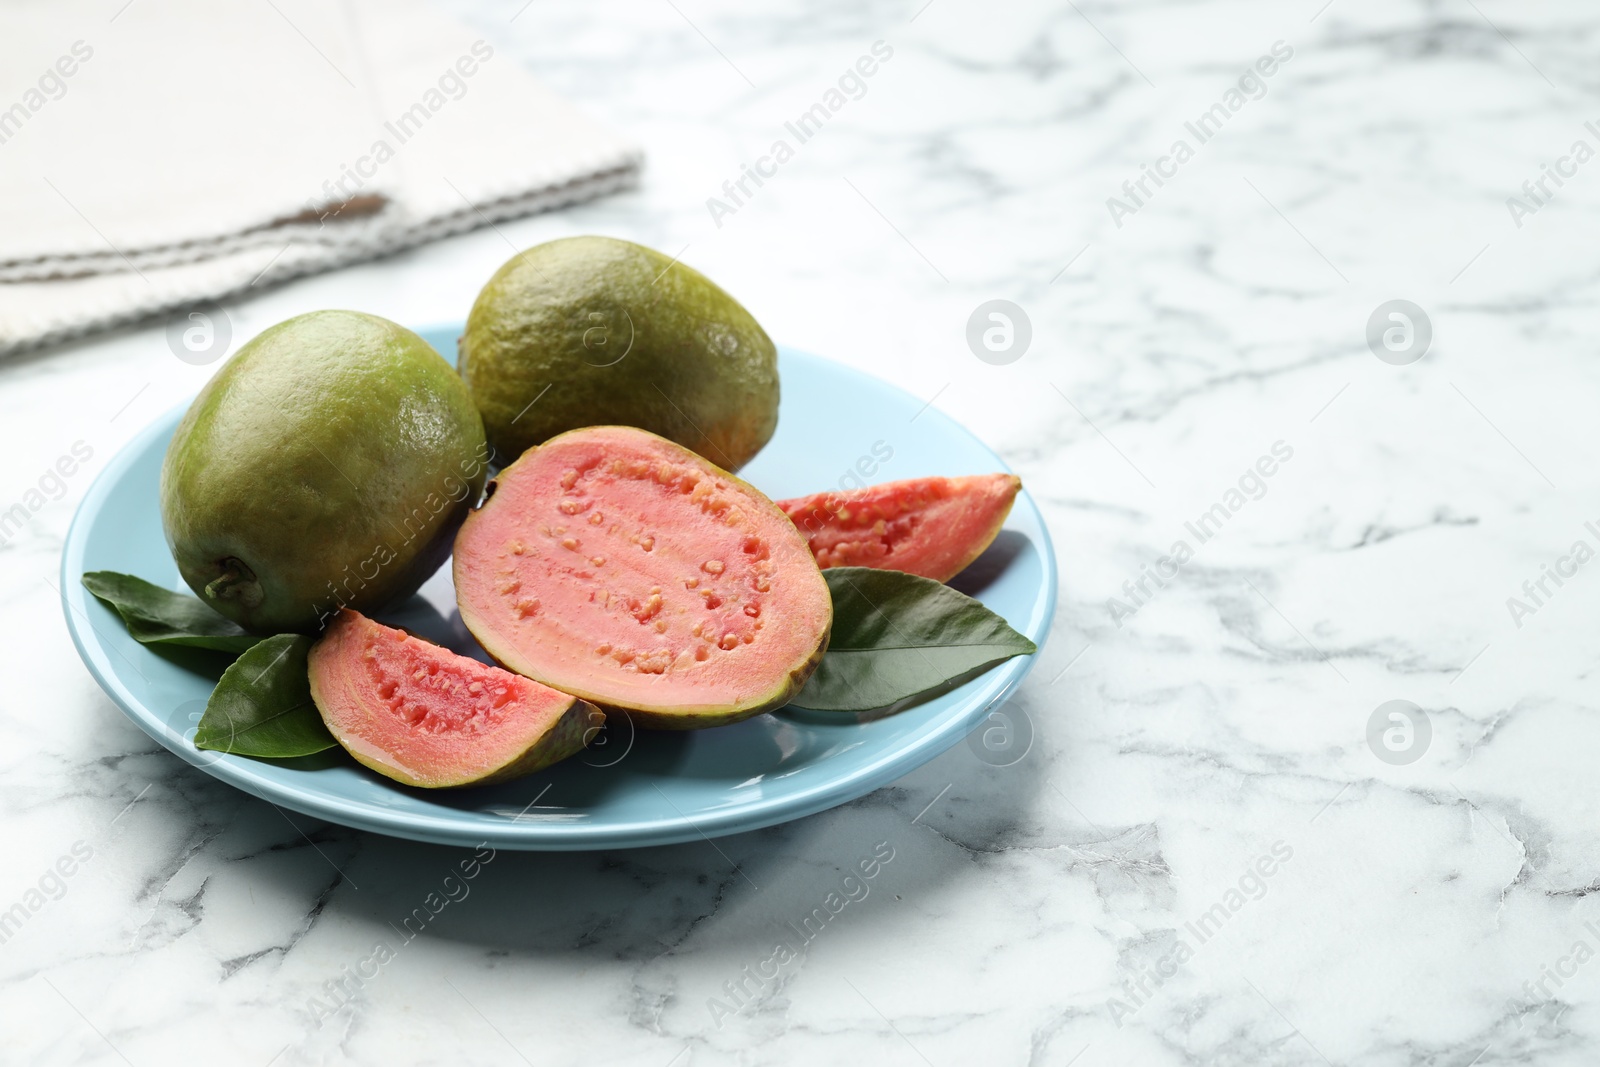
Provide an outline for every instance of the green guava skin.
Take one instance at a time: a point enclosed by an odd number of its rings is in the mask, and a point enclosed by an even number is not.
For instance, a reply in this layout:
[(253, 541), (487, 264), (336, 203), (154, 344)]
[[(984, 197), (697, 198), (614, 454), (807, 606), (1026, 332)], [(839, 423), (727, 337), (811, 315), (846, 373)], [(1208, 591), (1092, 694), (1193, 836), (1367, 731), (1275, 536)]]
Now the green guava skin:
[(746, 309), (704, 275), (649, 248), (609, 237), (583, 236), (552, 241), (527, 250), (505, 263), (478, 294), (460, 342), (461, 372), (482, 414), (489, 441), (502, 464), (509, 464), (529, 448), (568, 430), (601, 423), (644, 428), (692, 450), (726, 470), (736, 471), (753, 457), (773, 435), (778, 419), (779, 386), (775, 345)]
[(602, 705), (601, 710), (610, 716), (619, 714), (630, 717), (639, 728), (660, 731), (684, 731), (705, 729), (735, 723), (765, 713), (779, 710), (797, 697), (820, 663), (828, 648), (831, 634), (825, 636), (813, 654), (788, 674), (778, 688), (764, 698), (759, 698), (738, 710), (721, 714), (690, 711), (663, 712), (647, 710), (609, 708)]
[[(572, 705), (549, 731), (516, 761), (487, 776), (459, 785), (487, 785), (511, 780), (531, 774), (565, 760), (583, 751), (605, 721), (605, 716), (595, 705), (574, 697)], [(426, 783), (415, 783), (426, 787)]]
[(160, 507), (166, 539), (184, 580), (206, 604), (254, 633), (315, 632), (344, 605), (365, 613), (412, 594), (447, 558), (457, 528), (481, 495), (489, 465), (482, 422), (465, 387), (450, 365), (417, 335), (383, 318), (350, 311), (320, 311), (292, 318), (263, 332), (241, 348), (202, 390), (178, 426), (166, 452), (160, 480)]

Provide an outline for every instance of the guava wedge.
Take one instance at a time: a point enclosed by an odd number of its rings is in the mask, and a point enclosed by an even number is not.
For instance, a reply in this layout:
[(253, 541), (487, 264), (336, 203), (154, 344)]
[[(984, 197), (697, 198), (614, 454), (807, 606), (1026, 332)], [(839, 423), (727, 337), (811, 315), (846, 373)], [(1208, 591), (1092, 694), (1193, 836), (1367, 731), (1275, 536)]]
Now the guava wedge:
[(757, 490), (680, 445), (635, 427), (601, 426), (569, 431), (531, 449), (492, 481), (484, 505), (469, 515), (455, 541), (453, 568), (461, 619), (494, 658), (516, 672), (628, 716), (641, 728), (691, 730), (733, 722), (783, 705), (804, 685), (826, 648), (833, 615), (829, 590), (804, 540), (776, 505)]
[(498, 668), (460, 655), (343, 609), (308, 654), (308, 672), (313, 700), (331, 734), (357, 761), (380, 774), (407, 785), (424, 788), (460, 787), (498, 782), (537, 771), (581, 751), (605, 720), (601, 712), (589, 703)]
[(998, 473), (978, 476), (919, 478), (889, 482), (850, 492), (826, 492), (777, 502), (804, 536), (821, 568), (855, 566), (897, 570), (945, 582), (967, 567), (994, 541), (1011, 509), (1022, 482), (1016, 475)]

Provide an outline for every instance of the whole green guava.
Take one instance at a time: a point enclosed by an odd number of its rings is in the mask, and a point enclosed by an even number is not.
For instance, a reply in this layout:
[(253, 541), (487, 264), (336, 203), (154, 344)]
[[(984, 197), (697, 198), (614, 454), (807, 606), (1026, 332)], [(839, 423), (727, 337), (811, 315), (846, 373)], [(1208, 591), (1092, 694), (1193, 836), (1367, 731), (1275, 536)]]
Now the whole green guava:
[(242, 347), (202, 390), (178, 426), (166, 452), (160, 483), (160, 507), (166, 538), (184, 581), (211, 607), (255, 633), (315, 632), (344, 605), (364, 613), (410, 595), (447, 559), (455, 531), (483, 491), (489, 455), (481, 419), (462, 381), (446, 361), (416, 334), (380, 317), (349, 311), (322, 311), (298, 316), (270, 328)]
[(779, 388), (776, 348), (751, 313), (701, 273), (652, 249), (609, 237), (585, 236), (554, 240), (519, 253), (500, 268), (477, 296), (460, 343), (462, 374), (483, 417), (488, 438), (502, 464), (510, 464), (527, 449), (563, 432), (592, 425), (630, 425), (664, 436), (731, 472), (742, 467), (772, 438), (778, 419)]

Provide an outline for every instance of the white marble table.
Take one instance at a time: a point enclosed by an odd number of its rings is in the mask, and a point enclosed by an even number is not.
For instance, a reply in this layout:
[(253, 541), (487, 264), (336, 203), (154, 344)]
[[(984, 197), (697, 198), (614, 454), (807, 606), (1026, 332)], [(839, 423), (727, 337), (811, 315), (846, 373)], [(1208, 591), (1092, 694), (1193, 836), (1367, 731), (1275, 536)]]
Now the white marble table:
[[(228, 309), (241, 338), (302, 309), (350, 305), (420, 326), (460, 318), (481, 280), (517, 246), (573, 232), (612, 232), (679, 254), (739, 294), (777, 339), (870, 369), (944, 408), (1002, 451), (1044, 506), (1065, 571), (1056, 628), (1019, 700), (1033, 743), (1010, 767), (981, 762), (966, 745), (855, 804), (790, 825), (706, 844), (603, 854), (498, 854), (450, 884), (468, 854), (293, 820), (192, 770), (137, 731), (98, 690), (69, 645), (53, 583), (72, 508), (107, 457), (216, 370), (177, 361), (154, 327), (0, 366), (0, 509), (29, 500), (31, 522), (0, 548), (0, 820), (6, 843), (0, 910), (21, 903), (27, 919), (0, 944), (0, 1060), (10, 1063), (739, 1064), (1588, 1064), (1600, 1050), (1600, 789), (1600, 580), (1595, 429), (1599, 164), (1571, 156), (1575, 140), (1597, 150), (1593, 9), (1585, 4), (1286, 2), (979, 4), (957, 0), (779, 9), (697, 0), (557, 4), (484, 1), (462, 10), (499, 47), (645, 144), (649, 165), (639, 191), (282, 288)], [(772, 945), (876, 849), (893, 850), (874, 882), (793, 959), (771, 966)], [(964, 338), (970, 314), (991, 298), (1016, 302), (1031, 320), (1031, 345), (1009, 364), (977, 359)], [(1419, 305), (1434, 336), (1419, 362), (1367, 342), (1368, 317), (1396, 298)], [(892, 54), (805, 144), (785, 130), (881, 40)], [(456, 895), (413, 941), (395, 930), (431, 893)], [(721, 189), (746, 163), (772, 174), (734, 204)], [(60, 484), (42, 476), (75, 447), (93, 454)], [(1408, 701), (1412, 718), (1368, 724), (1387, 701)]]

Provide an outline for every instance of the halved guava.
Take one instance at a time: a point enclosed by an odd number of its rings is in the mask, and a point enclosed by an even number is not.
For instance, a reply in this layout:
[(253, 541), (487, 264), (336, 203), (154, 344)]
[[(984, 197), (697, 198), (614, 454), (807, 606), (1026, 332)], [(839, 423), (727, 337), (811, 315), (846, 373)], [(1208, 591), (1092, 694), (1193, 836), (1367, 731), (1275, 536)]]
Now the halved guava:
[(777, 502), (806, 539), (820, 567), (854, 566), (898, 570), (946, 582), (979, 557), (999, 533), (1021, 487), (1020, 477), (998, 473), (978, 476), (919, 478), (889, 482), (850, 492), (826, 492)]
[(589, 703), (488, 664), (459, 655), (346, 609), (341, 612), (309, 652), (308, 669), (312, 696), (330, 733), (358, 762), (398, 782), (424, 788), (458, 787), (502, 781), (545, 768), (582, 750), (604, 721), (602, 713)]
[(462, 620), (494, 658), (512, 670), (629, 716), (640, 727), (691, 730), (731, 722), (779, 707), (800, 690), (825, 651), (832, 620), (830, 592), (806, 544), (778, 507), (760, 492), (685, 448), (638, 428), (603, 426), (570, 431), (529, 450), (496, 477), (483, 506), (469, 515), (454, 543), (454, 580)]

